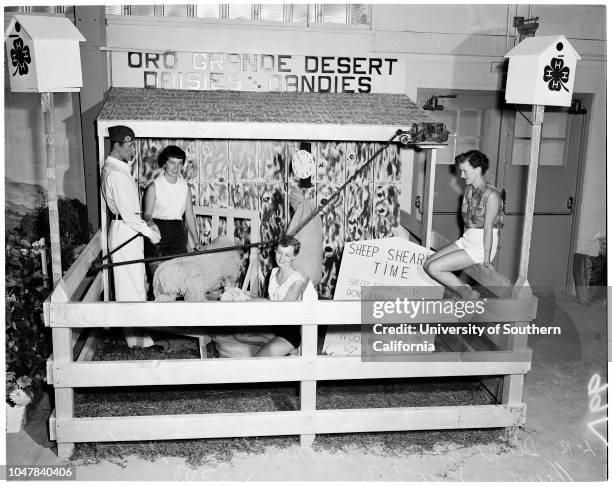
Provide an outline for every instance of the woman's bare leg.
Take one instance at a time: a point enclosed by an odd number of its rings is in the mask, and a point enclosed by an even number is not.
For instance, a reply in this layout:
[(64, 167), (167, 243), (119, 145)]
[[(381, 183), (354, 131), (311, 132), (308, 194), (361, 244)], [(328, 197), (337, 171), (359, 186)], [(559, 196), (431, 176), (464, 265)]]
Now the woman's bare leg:
[[(429, 266), (431, 262), (435, 261), (445, 255), (459, 250), (459, 248), (455, 242), (453, 242), (437, 251), (437, 252), (433, 254), (428, 257), (424, 264), (424, 269), (427, 274), (434, 278), (429, 271)], [(447, 288), (446, 293), (452, 297), (456, 294), (451, 290)]]
[(474, 262), (464, 250), (459, 249), (455, 251), (441, 255), (437, 258), (427, 264), (426, 269), (427, 273), (434, 279), (455, 292), (465, 299), (475, 299), (479, 297), (478, 292), (472, 290), (470, 286), (462, 282), (457, 276), (452, 273), (454, 271), (462, 270), (470, 266), (474, 265)]
[(424, 264), (425, 268), (429, 263), (438, 259), (446, 254), (459, 250), (459, 248), (454, 242), (444, 247), (435, 253), (429, 256), (425, 262)]

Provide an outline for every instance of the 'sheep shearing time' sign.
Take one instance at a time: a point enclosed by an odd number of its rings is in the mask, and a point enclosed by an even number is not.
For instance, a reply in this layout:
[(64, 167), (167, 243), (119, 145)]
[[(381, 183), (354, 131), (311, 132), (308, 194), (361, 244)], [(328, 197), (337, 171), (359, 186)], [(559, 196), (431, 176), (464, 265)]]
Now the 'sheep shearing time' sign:
[(112, 86), (197, 90), (279, 91), (298, 92), (364, 93), (402, 93), (404, 89), (405, 73), (405, 62), (389, 57), (367, 57), (265, 54), (191, 52), (172, 51), (161, 53), (131, 51), (127, 52), (112, 52)]
[[(428, 276), (422, 268), (426, 259), (433, 251), (399, 237), (347, 242), (343, 251), (342, 261), (333, 300), (361, 300), (363, 296), (369, 299), (393, 300), (397, 298), (417, 299), (439, 299), (443, 297), (444, 288)], [(326, 354), (361, 355), (361, 333), (359, 328), (340, 326), (329, 326), (326, 335), (323, 350)], [(416, 342), (428, 337), (415, 332), (409, 337)], [(362, 295), (364, 286), (368, 288), (367, 296)]]
[(412, 295), (411, 298), (441, 298), (443, 291), (443, 287), (428, 276), (423, 269), (424, 262), (433, 251), (402, 238), (394, 237), (381, 239), (347, 242), (343, 251), (342, 262), (334, 295), (334, 300), (348, 300), (361, 299), (361, 287), (383, 287), (398, 286), (413, 287), (417, 295)]

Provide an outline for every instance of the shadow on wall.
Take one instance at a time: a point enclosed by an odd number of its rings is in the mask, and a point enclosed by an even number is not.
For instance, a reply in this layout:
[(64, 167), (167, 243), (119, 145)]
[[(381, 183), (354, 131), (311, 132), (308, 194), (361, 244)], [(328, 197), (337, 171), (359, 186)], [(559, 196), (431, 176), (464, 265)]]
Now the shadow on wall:
[(58, 193), (60, 193), (60, 187), (63, 187), (63, 195), (69, 198), (75, 198), (86, 204), (86, 199), (82, 143), (80, 106), (78, 93), (54, 93), (54, 121), (56, 164), (59, 170), (60, 164), (65, 168), (60, 182), (60, 169), (57, 173), (58, 181)]
[[(100, 151), (99, 142), (97, 135), (97, 130), (96, 119), (103, 105), (107, 94), (103, 94), (103, 99), (94, 105), (89, 109), (81, 113), (81, 130), (83, 135), (82, 142), (93, 147), (90, 151), (83, 150), (83, 157), (87, 157), (88, 153), (96, 159), (95, 161), (89, 160), (84, 160), (83, 165), (85, 172), (83, 175), (85, 184), (83, 189), (86, 196), (88, 212), (88, 219), (93, 228), (98, 228), (100, 224), (99, 220), (100, 210), (100, 191), (99, 168), (105, 160), (98, 160)], [(109, 147), (104, 147), (104, 158), (110, 152)]]
[(44, 149), (44, 125), (40, 102), (40, 96), (36, 94), (11, 92), (9, 88), (5, 88), (5, 174), (8, 178), (32, 184), (38, 184), (46, 187), (46, 157)]

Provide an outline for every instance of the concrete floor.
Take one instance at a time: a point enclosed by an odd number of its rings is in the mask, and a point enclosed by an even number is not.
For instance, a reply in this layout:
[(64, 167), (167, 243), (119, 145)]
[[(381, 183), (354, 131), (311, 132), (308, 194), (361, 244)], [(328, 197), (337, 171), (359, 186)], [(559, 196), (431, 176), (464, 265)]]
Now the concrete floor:
[[(265, 480), (428, 481), (453, 480), (476, 481), (601, 481), (607, 479), (607, 410), (595, 411), (594, 395), (601, 395), (601, 406), (607, 405), (607, 336), (606, 321), (607, 305), (579, 305), (566, 297), (555, 298), (551, 295), (540, 298), (537, 323), (541, 325), (558, 325), (562, 327), (562, 336), (530, 336), (529, 345), (533, 351), (533, 367), (525, 377), (524, 396), (527, 407), (527, 423), (519, 433), (518, 446), (511, 450), (502, 450), (498, 445), (465, 447), (442, 446), (428, 453), (392, 457), (358, 452), (332, 454), (294, 447), (282, 450), (270, 449), (265, 454), (236, 456), (231, 462), (210, 464), (195, 470), (188, 467), (183, 459), (166, 458), (150, 463), (130, 456), (124, 468), (106, 461), (93, 465), (77, 465), (77, 480)], [(25, 430), (17, 434), (7, 434), (7, 464), (51, 465), (65, 463), (57, 458), (52, 444), (47, 440), (46, 420), (51, 408), (43, 404), (30, 418)], [(598, 375), (605, 389), (599, 393), (592, 393)]]

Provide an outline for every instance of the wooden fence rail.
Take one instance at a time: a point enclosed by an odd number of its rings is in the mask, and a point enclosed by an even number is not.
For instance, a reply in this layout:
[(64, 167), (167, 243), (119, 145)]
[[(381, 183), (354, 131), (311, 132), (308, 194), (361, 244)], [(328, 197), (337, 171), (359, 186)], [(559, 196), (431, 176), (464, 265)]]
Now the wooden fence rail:
[[(105, 302), (83, 302), (47, 303), (49, 318), (47, 325), (53, 328), (113, 327), (201, 326), (313, 325), (318, 324), (349, 325), (381, 322), (362, 310), (367, 307), (367, 301), (334, 301), (288, 302), (248, 301), (244, 302), (231, 302), (231, 313), (227, 302)], [(461, 318), (442, 311), (418, 314), (410, 319), (411, 323), (523, 322), (533, 320), (536, 310), (536, 301), (525, 299), (489, 299), (484, 304), (484, 313), (467, 315)], [(408, 316), (398, 314), (388, 317), (393, 322), (408, 322)], [(442, 300), (440, 305), (457, 303), (452, 300)]]
[(378, 432), (387, 431), (464, 429), (487, 427), (508, 427), (520, 424), (524, 419), (525, 407), (486, 406), (415, 407), (364, 409), (341, 409), (331, 410), (209, 414), (165, 415), (125, 417), (98, 417), (76, 418), (68, 420), (54, 419), (54, 425), (57, 442), (100, 442), (238, 437), (293, 435), (311, 435), (327, 433)]
[[(522, 398), (522, 381), (531, 366), (531, 352), (526, 346), (526, 337), (513, 335), (496, 343), (483, 344), (469, 339), (448, 336), (440, 340), (440, 351), (411, 357), (410, 361), (385, 360), (369, 361), (358, 356), (325, 356), (317, 354), (317, 330), (319, 325), (331, 324), (344, 326), (374, 322), (368, 302), (350, 301), (286, 302), (253, 301), (241, 302), (189, 302), (103, 302), (103, 274), (91, 275), (88, 269), (101, 252), (101, 238), (98, 232), (44, 305), (45, 324), (53, 330), (53, 356), (48, 365), (48, 380), (55, 388), (56, 407), (50, 418), (50, 437), (57, 441), (59, 457), (70, 457), (76, 442), (288, 435), (299, 435), (302, 446), (311, 446), (316, 434), (329, 433), (500, 427), (514, 428), (524, 422), (525, 408)], [(276, 358), (196, 359), (135, 361), (92, 361), (98, 328), (118, 327), (253, 326), (300, 325), (302, 333), (302, 355)], [(74, 417), (74, 390), (81, 387), (158, 386), (168, 385), (285, 382), (300, 382), (299, 410), (291, 411), (116, 417)], [(502, 404), (481, 406), (413, 407), (382, 409), (319, 410), (316, 406), (317, 381), (426, 377), (492, 376), (503, 375)], [(422, 313), (409, 320), (412, 324), (425, 323), (510, 323), (515, 327), (525, 326), (535, 317), (537, 300), (523, 298), (491, 298), (484, 302), (485, 312), (460, 319), (443, 312)], [(396, 316), (396, 323), (406, 322), (406, 316)], [(456, 302), (441, 300), (440, 305)]]

